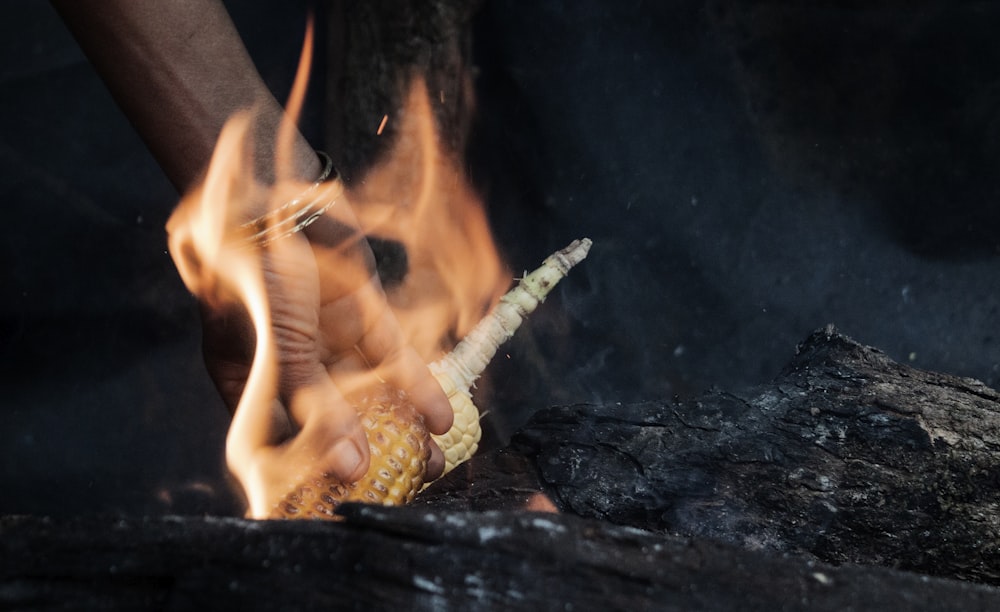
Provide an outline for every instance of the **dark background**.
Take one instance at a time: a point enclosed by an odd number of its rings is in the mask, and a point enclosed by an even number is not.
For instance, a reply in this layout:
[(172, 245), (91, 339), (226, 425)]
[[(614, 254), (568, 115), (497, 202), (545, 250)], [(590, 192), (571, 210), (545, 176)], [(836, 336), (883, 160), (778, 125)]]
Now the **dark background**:
[[(829, 324), (914, 366), (982, 379), (996, 388), (1000, 374), (1000, 237), (997, 168), (1000, 151), (1000, 6), (939, 2), (743, 2), (574, 2), (485, 1), (474, 23), (477, 111), (468, 153), (470, 174), (485, 196), (501, 248), (513, 271), (535, 267), (546, 254), (585, 234), (596, 242), (588, 260), (563, 283), (481, 385), (480, 404), (498, 418), (490, 433), (500, 439), (537, 408), (556, 403), (629, 401), (693, 395), (712, 385), (734, 390), (773, 378), (810, 330)], [(0, 294), (0, 377), (0, 514), (159, 513), (237, 512), (221, 466), (227, 416), (201, 366), (197, 311), (167, 256), (163, 225), (178, 198), (46, 2), (20, 0), (6, 3), (0, 30)], [(306, 3), (230, 3), (237, 25), (279, 100), (287, 92), (301, 43)], [(304, 130), (322, 147), (324, 88), (316, 86)]]

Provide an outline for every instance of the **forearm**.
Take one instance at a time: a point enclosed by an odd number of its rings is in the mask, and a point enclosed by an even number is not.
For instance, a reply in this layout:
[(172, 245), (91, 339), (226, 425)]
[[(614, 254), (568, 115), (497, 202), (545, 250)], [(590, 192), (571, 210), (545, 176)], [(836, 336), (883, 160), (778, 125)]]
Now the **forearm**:
[[(260, 77), (222, 3), (217, 0), (172, 0), (165, 2), (126, 0), (51, 0), (108, 87), (169, 178), (182, 193), (197, 183), (206, 167), (225, 121), (237, 111), (254, 110), (255, 172), (265, 182), (273, 177), (275, 136), (284, 112)], [(294, 173), (309, 181), (319, 173), (319, 163), (308, 144), (297, 133), (291, 161)]]

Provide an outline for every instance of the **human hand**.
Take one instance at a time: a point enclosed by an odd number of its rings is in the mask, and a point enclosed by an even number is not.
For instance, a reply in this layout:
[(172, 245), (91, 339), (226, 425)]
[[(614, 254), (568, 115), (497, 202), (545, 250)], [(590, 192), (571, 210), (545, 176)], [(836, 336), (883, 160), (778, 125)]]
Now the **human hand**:
[[(409, 347), (382, 291), (367, 242), (356, 229), (347, 202), (337, 202), (332, 211), (308, 227), (308, 238), (303, 232), (287, 235), (260, 248), (259, 253), (277, 358), (277, 390), (262, 426), (264, 432), (247, 458), (254, 463), (255, 479), (272, 492), (266, 497), (278, 500), (302, 474), (328, 474), (344, 482), (355, 482), (368, 470), (368, 444), (357, 414), (345, 396), (376, 378), (407, 392), (432, 433), (446, 433), (454, 416), (448, 400), (416, 351)], [(208, 369), (229, 409), (235, 412), (246, 386), (256, 344), (252, 325), (244, 306), (230, 301), (203, 304), (204, 350)], [(434, 444), (427, 477), (432, 480), (442, 471), (445, 459)]]
[[(182, 204), (170, 221), (171, 252), (186, 283), (202, 298), (205, 356), (209, 371), (234, 416), (234, 427), (249, 412), (253, 439), (244, 441), (236, 464), (227, 442), (227, 457), (240, 480), (248, 473), (268, 487), (286, 486), (305, 470), (325, 471), (348, 482), (362, 475), (368, 463), (368, 447), (358, 419), (342, 392), (362, 374), (372, 372), (408, 393), (432, 432), (444, 433), (453, 417), (448, 401), (425, 366), (407, 345), (374, 276), (370, 250), (357, 227), (345, 202), (336, 205), (337, 223), (330, 214), (313, 223), (306, 232), (289, 235), (259, 249), (277, 368), (274, 397), (255, 398), (258, 410), (237, 410), (250, 374), (257, 340), (246, 306), (233, 296), (233, 288), (192, 248), (189, 222), (201, 208)], [(179, 0), (157, 4), (124, 0), (52, 0), (58, 11), (167, 175), (187, 201), (206, 190), (205, 175), (233, 118), (244, 114), (245, 146), (228, 154), (242, 158), (241, 171), (252, 175), (238, 188), (252, 190), (248, 183), (273, 185), (291, 177), (307, 180), (320, 174), (315, 152), (293, 126), (257, 71), (221, 0)], [(215, 210), (229, 199), (209, 192), (203, 208)], [(439, 450), (433, 449), (429, 476), (443, 464)], [(248, 211), (245, 222), (262, 211)], [(290, 171), (278, 177), (282, 165)], [(254, 199), (234, 200), (249, 205)]]

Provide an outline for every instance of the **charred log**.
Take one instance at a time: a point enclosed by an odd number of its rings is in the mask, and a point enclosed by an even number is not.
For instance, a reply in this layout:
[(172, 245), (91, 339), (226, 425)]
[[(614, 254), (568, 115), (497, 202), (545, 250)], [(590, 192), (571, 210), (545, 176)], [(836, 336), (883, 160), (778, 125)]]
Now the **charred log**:
[[(803, 343), (791, 364), (772, 384), (741, 394), (714, 392), (694, 402), (551, 408), (538, 414), (509, 448), (477, 458), (437, 484), (407, 509), (343, 506), (341, 523), (167, 517), (141, 520), (84, 518), (59, 522), (33, 517), (0, 519), (0, 606), (18, 608), (109, 609), (219, 607), (258, 609), (316, 608), (499, 609), (524, 608), (799, 609), (1000, 610), (1000, 590), (948, 578), (997, 582), (997, 393), (975, 381), (913, 370), (826, 328)], [(566, 514), (526, 512), (543, 489)], [(899, 568), (946, 577), (929, 578)]]
[(995, 610), (1000, 604), (1000, 593), (993, 588), (875, 568), (825, 566), (802, 558), (750, 551), (724, 543), (659, 535), (572, 516), (518, 512), (442, 512), (426, 509), (347, 506), (345, 523), (297, 521), (254, 522), (235, 519), (173, 518), (137, 520), (81, 519), (56, 523), (36, 518), (11, 518), (0, 520), (0, 607), (43, 609), (378, 609), (409, 610), (568, 609), (761, 610), (796, 609)]
[[(482, 508), (491, 493), (477, 485), (484, 478), (496, 479), (512, 493), (534, 487), (544, 488), (563, 511), (655, 531), (722, 540), (748, 549), (807, 554), (825, 562), (879, 565), (956, 578), (1000, 584), (1000, 394), (976, 381), (912, 369), (827, 328), (807, 338), (788, 367), (771, 384), (742, 393), (712, 392), (693, 402), (561, 407), (540, 411), (506, 451), (481, 458), (468, 468), (464, 479), (443, 483), (425, 502)], [(505, 480), (499, 465), (510, 465), (518, 453), (534, 466), (536, 482)]]

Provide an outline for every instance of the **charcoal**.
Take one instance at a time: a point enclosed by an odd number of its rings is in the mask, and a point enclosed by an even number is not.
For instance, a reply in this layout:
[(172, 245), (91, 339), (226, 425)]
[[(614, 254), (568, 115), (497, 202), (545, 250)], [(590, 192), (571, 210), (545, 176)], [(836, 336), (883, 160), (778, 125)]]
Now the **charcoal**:
[(73, 610), (194, 609), (376, 609), (437, 610), (577, 609), (748, 610), (804, 609), (995, 610), (1000, 603), (1000, 593), (989, 587), (884, 569), (850, 565), (835, 567), (793, 556), (754, 551), (712, 540), (667, 536), (568, 515), (514, 511), (439, 511), (424, 507), (390, 508), (344, 505), (345, 522), (295, 521), (254, 521), (200, 517), (129, 519), (82, 518), (55, 522), (33, 517), (2, 519), (0, 608)]

